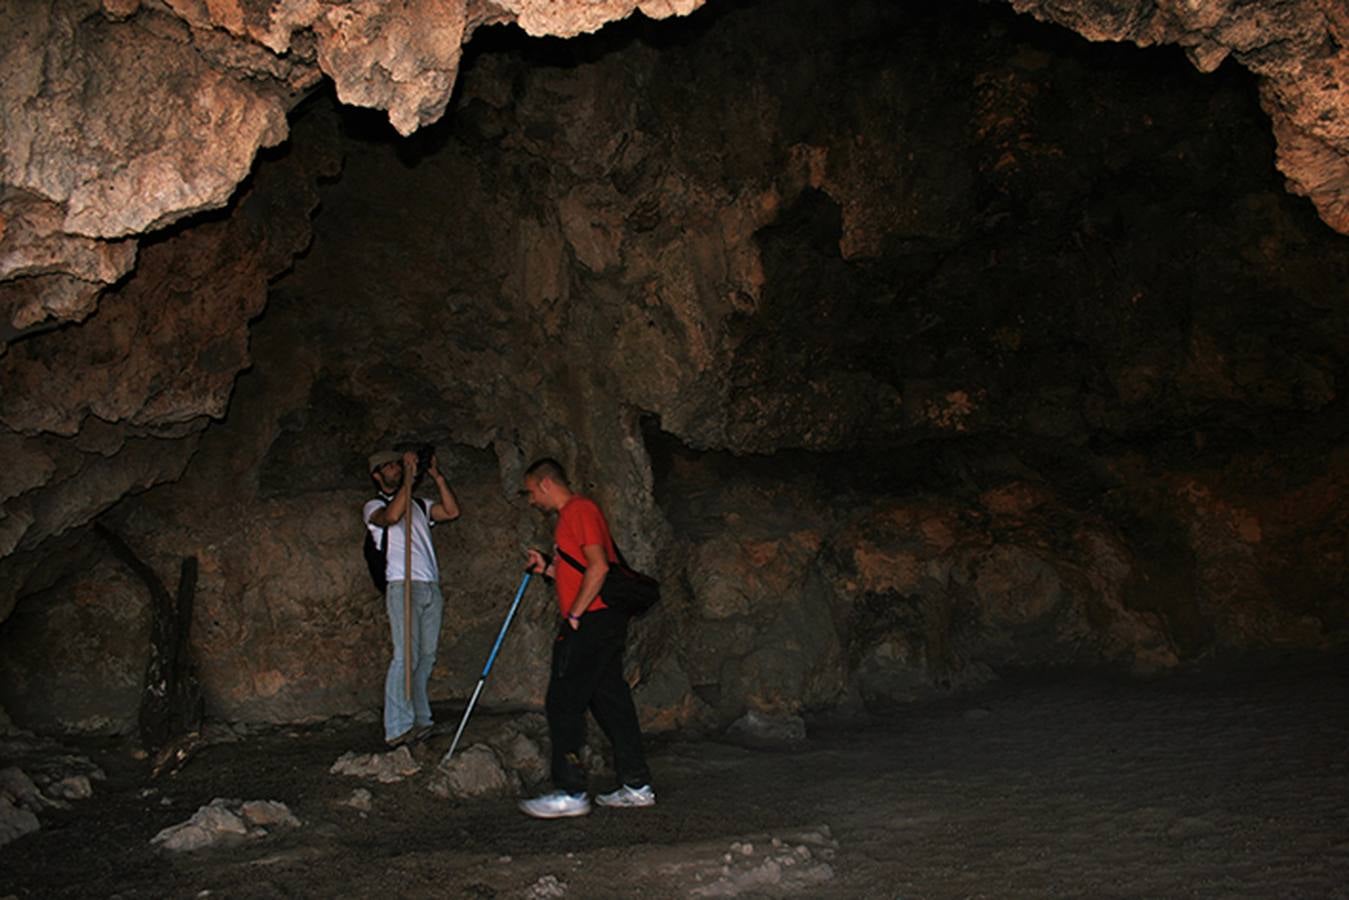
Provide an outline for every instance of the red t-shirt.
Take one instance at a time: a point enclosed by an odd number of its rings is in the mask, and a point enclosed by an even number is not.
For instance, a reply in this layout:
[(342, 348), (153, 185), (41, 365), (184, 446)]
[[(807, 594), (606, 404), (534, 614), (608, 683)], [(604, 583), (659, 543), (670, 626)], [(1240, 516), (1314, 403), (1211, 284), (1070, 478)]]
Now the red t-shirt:
[[(583, 566), (587, 564), (583, 546), (602, 546), (609, 562), (616, 562), (616, 554), (608, 526), (603, 514), (596, 502), (576, 493), (560, 510), (554, 533), (555, 547), (565, 552)], [(563, 616), (567, 616), (580, 591), (583, 574), (559, 556), (555, 556), (554, 578), (559, 607)], [(587, 611), (607, 608), (598, 594), (588, 607)]]

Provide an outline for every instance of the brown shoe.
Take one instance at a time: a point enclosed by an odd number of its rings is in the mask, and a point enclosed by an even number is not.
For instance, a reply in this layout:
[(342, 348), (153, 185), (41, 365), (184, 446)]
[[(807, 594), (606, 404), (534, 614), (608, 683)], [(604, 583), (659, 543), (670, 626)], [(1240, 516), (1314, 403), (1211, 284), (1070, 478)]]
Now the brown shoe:
[(391, 750), (412, 742), (415, 738), (416, 728), (412, 728), (393, 738), (386, 739), (385, 743)]

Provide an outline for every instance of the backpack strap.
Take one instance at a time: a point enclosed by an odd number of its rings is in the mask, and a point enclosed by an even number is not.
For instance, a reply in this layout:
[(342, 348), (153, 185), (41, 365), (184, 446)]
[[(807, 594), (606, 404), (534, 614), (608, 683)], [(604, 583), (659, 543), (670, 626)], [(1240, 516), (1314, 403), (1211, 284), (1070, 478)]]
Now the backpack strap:
[[(437, 524), (430, 516), (430, 509), (432, 504), (424, 498), (413, 498), (422, 506), (424, 514), (428, 517), (428, 528), (433, 527)], [(386, 548), (389, 525), (386, 523), (383, 527), (380, 541), (377, 548), (381, 553), (385, 552)], [(381, 494), (376, 498), (384, 502), (386, 508), (394, 496)]]
[[(377, 548), (381, 554), (386, 552), (388, 529), (389, 527), (387, 523), (382, 528), (381, 537)], [(393, 496), (385, 496), (382, 493), (376, 498), (383, 501), (385, 507), (387, 507)]]

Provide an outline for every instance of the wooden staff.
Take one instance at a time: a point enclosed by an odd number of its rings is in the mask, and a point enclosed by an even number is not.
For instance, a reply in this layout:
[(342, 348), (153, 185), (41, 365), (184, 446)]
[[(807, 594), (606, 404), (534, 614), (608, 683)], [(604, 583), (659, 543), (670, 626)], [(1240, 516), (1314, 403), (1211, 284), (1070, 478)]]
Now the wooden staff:
[[(413, 506), (415, 502), (409, 481), (405, 519), (404, 627), (405, 693), (408, 703), (412, 705), (412, 633), (411, 568), (412, 564), (413, 516)], [(404, 472), (404, 479), (412, 478), (410, 473)]]

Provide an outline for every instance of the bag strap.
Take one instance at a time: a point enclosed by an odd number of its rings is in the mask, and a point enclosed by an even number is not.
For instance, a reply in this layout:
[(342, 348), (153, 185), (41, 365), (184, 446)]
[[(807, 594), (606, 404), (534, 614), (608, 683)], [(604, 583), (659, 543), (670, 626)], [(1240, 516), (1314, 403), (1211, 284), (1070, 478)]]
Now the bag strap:
[(557, 553), (562, 560), (570, 565), (584, 575), (588, 567), (583, 565), (559, 547), (556, 547)]
[[(377, 549), (382, 554), (386, 552), (388, 529), (388, 522), (382, 527), (381, 538)], [(382, 500), (386, 509), (393, 496), (386, 496), (382, 493), (376, 498)]]
[[(557, 553), (561, 559), (583, 574), (587, 571), (587, 567), (568, 554), (559, 547), (556, 548)], [(617, 563), (627, 570), (631, 568), (626, 562), (617, 544), (611, 540), (611, 544), (613, 545), (617, 559)]]
[[(436, 523), (430, 518), (430, 511), (431, 503), (424, 498), (414, 498), (418, 503), (422, 504), (424, 513), (428, 519), (428, 528), (433, 527)], [(386, 523), (383, 527), (378, 549), (381, 553), (385, 552), (389, 524)], [(386, 509), (393, 498), (393, 495), (388, 495), (380, 494), (377, 499), (383, 500)]]

